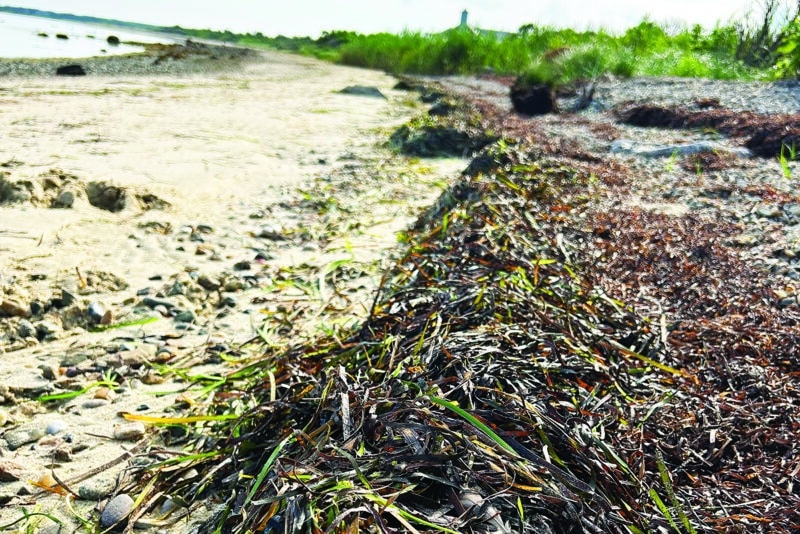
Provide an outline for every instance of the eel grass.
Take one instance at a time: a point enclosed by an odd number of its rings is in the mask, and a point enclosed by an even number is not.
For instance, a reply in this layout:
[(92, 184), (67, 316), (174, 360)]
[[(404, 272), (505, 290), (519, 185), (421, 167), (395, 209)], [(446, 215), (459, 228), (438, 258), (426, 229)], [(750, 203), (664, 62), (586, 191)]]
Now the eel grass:
[[(368, 317), (348, 333), (282, 349), (274, 344), (257, 348), (257, 358), (228, 375), (211, 401), (195, 408), (210, 417), (184, 425), (183, 458), (152, 449), (153, 464), (139, 472), (140, 505), (129, 524), (169, 497), (191, 508), (198, 503), (217, 502), (217, 512), (204, 527), (207, 532), (518, 532), (523, 533), (694, 532), (715, 530), (726, 507), (694, 503), (691, 485), (700, 476), (683, 473), (684, 459), (672, 437), (686, 423), (659, 416), (663, 409), (689, 397), (698, 380), (695, 366), (685, 365), (669, 344), (663, 323), (614, 298), (597, 281), (594, 242), (609, 237), (572, 217), (602, 185), (595, 174), (517, 140), (507, 139), (490, 144), (404, 235), (404, 254), (384, 275)], [(791, 516), (798, 499), (784, 494), (774, 498), (774, 517)], [(723, 460), (699, 449), (708, 467)], [(754, 526), (770, 519), (752, 514)], [(213, 420), (235, 412), (238, 417)]]

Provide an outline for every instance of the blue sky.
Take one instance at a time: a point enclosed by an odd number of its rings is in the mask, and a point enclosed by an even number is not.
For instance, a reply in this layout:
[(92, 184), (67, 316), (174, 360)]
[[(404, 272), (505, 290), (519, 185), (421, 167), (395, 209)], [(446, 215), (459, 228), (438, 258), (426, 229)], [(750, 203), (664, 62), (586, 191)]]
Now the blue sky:
[(641, 0), (282, 0), (138, 0), (134, 1), (84, 0), (5, 0), (9, 5), (163, 25), (178, 24), (185, 27), (223, 29), (239, 32), (261, 32), (266, 35), (318, 35), (324, 30), (340, 29), (371, 33), (383, 31), (398, 32), (403, 30), (438, 31), (457, 25), (463, 8), (468, 10), (470, 22), (480, 27), (513, 32), (525, 23), (543, 24), (580, 29), (607, 29), (615, 31), (635, 25), (645, 17), (657, 22), (700, 24), (711, 29), (717, 22), (728, 23), (732, 18), (741, 19), (757, 1), (751, 0), (666, 0), (654, 2)]

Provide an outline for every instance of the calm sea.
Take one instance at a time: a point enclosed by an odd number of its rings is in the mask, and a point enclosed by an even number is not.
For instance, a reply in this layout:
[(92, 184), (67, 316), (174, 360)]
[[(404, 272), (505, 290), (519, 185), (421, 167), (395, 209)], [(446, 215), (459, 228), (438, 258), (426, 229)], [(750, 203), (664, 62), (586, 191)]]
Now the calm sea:
[[(11, 58), (77, 58), (107, 55), (123, 54), (143, 51), (140, 47), (126, 45), (110, 46), (106, 40), (109, 35), (115, 35), (122, 41), (131, 41), (152, 43), (157, 42), (167, 43), (176, 41), (169, 37), (129, 31), (106, 26), (87, 24), (40, 17), (0, 13), (0, 57)], [(57, 34), (66, 35), (68, 39), (58, 38)]]

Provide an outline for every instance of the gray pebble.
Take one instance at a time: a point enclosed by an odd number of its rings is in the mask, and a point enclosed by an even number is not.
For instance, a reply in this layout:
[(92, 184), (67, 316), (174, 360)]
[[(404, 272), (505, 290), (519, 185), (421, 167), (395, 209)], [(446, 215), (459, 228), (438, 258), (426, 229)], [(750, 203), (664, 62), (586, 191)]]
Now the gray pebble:
[(110, 404), (110, 401), (106, 399), (101, 399), (91, 399), (81, 403), (81, 408), (91, 409), (101, 407)]
[(72, 293), (65, 289), (62, 289), (61, 292), (60, 307), (67, 307), (75, 303), (78, 299)]
[(3, 436), (10, 450), (15, 450), (25, 445), (36, 441), (45, 435), (45, 431), (40, 428), (30, 427), (28, 428), (21, 428), (8, 431)]
[(32, 323), (26, 319), (23, 319), (19, 321), (17, 332), (19, 337), (24, 339), (25, 338), (36, 337), (36, 329)]
[(120, 441), (135, 441), (140, 439), (145, 436), (146, 428), (142, 422), (132, 422), (128, 423), (115, 425), (113, 432), (114, 439)]
[(100, 524), (102, 528), (108, 528), (124, 520), (133, 510), (134, 502), (133, 498), (126, 494), (120, 494), (109, 501), (104, 508), (100, 518)]
[(184, 310), (177, 313), (174, 317), (174, 321), (181, 323), (193, 323), (197, 321), (197, 316), (193, 311), (189, 310)]
[(75, 199), (75, 192), (68, 190), (62, 190), (59, 194), (55, 200), (53, 206), (59, 208), (70, 208), (73, 206)]
[(162, 306), (168, 309), (171, 309), (175, 307), (175, 304), (169, 300), (150, 297), (146, 297), (141, 301), (144, 305), (152, 309)]
[(52, 435), (60, 433), (68, 427), (68, 423), (62, 420), (54, 420), (49, 422), (46, 428), (46, 432), (48, 435)]
[(82, 485), (78, 489), (78, 494), (81, 499), (91, 501), (98, 501), (107, 497), (112, 493), (115, 487), (115, 483), (114, 480), (102, 479), (91, 480)]

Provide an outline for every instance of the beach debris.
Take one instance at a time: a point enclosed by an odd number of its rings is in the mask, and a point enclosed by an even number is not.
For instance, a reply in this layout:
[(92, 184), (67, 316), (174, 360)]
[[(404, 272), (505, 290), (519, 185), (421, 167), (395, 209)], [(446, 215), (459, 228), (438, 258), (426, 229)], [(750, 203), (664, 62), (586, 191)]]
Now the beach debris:
[(734, 111), (720, 107), (716, 107), (695, 111), (685, 108), (633, 103), (619, 105), (614, 111), (615, 116), (625, 123), (638, 126), (683, 129), (712, 128), (723, 134), (742, 140), (745, 147), (755, 156), (765, 158), (780, 157), (784, 151), (800, 146), (800, 114), (763, 114), (751, 111)]

